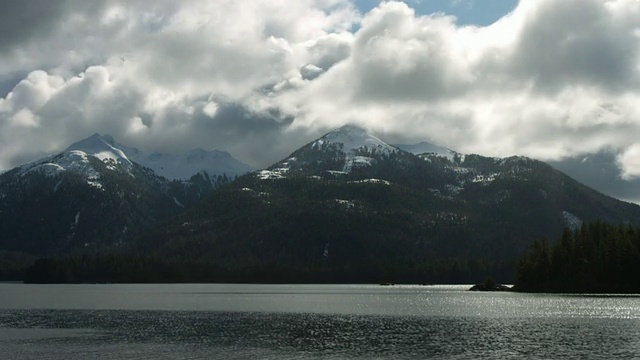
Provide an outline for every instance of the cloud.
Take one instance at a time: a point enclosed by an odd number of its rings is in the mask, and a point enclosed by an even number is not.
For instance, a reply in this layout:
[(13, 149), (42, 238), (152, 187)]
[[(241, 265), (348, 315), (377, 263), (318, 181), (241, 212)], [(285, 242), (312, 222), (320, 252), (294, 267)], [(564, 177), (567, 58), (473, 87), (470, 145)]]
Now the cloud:
[[(530, 11), (531, 15), (525, 19), (513, 54), (507, 61), (522, 79), (531, 81), (540, 91), (560, 91), (566, 86), (591, 86), (610, 91), (618, 90), (623, 91), (631, 86), (638, 86), (638, 39), (636, 31), (639, 23), (638, 3), (627, 2), (630, 8), (622, 9), (613, 7), (617, 2), (606, 2), (591, 0), (568, 0), (560, 2), (545, 1)], [(629, 21), (628, 17), (630, 13), (636, 15), (636, 21)]]
[[(265, 164), (291, 150), (279, 146), (282, 131), (291, 121), (291, 117), (272, 107), (261, 90), (290, 79), (301, 78), (301, 69), (328, 69), (349, 54), (350, 49), (344, 38), (351, 38), (349, 31), (358, 18), (353, 4), (338, 0), (288, 2), (234, 1), (202, 1), (178, 3), (171, 1), (126, 2), (113, 0), (96, 2), (91, 7), (72, 1), (56, 4), (55, 10), (40, 12), (43, 29), (5, 43), (14, 50), (0, 65), (0, 79), (10, 78), (17, 73), (28, 74), (0, 99), (0, 168), (5, 169), (48, 153), (61, 150), (69, 143), (96, 132), (113, 134), (118, 140), (129, 145), (164, 151), (183, 151), (192, 147), (228, 149), (248, 162)], [(3, 14), (17, 16), (25, 9), (5, 7)]]
[[(361, 124), (395, 141), (406, 143), (426, 140), (464, 152), (501, 156), (517, 154), (556, 160), (608, 149), (619, 154), (617, 162), (625, 178), (640, 177), (638, 158), (640, 117), (640, 2), (632, 0), (521, 0), (515, 10), (489, 26), (457, 26), (455, 18), (440, 14), (419, 17), (405, 2), (385, 2), (363, 15), (347, 0), (259, 1), (128, 1), (112, 0), (88, 2), (70, 0), (61, 2), (43, 2), (43, 8), (12, 4), (4, 6), (1, 16), (12, 21), (1, 25), (0, 48), (10, 50), (0, 64), (0, 89), (11, 89), (0, 101), (0, 170), (62, 149), (71, 142), (96, 132), (109, 133), (126, 145), (162, 151), (182, 151), (195, 147), (224, 149), (254, 166), (268, 166), (325, 131), (348, 122)], [(12, 20), (24, 12), (24, 23)]]
[(472, 77), (461, 58), (459, 50), (450, 45), (456, 41), (456, 29), (453, 18), (443, 17), (428, 17), (416, 18), (414, 11), (403, 3), (388, 3), (371, 11), (363, 21), (363, 26), (357, 35), (354, 45), (354, 52), (350, 66), (358, 77), (353, 89), (356, 100), (375, 101), (407, 101), (459, 96), (467, 87)]
[(529, 0), (520, 2), (516, 10), (488, 27), (457, 27), (453, 18), (439, 15), (418, 16), (404, 3), (386, 3), (366, 14), (353, 42), (351, 56), (296, 93), (283, 94), (283, 105), (295, 103), (291, 111), (297, 111), (295, 124), (302, 127), (333, 126), (346, 122), (358, 122), (390, 135), (421, 140), (426, 139), (461, 151), (500, 156), (519, 154), (550, 160), (613, 148), (621, 150), (635, 143), (640, 124), (638, 106), (640, 83), (640, 3), (632, 1), (569, 1), (565, 2)]
[(32, 1), (23, 1), (7, 2), (2, 5), (3, 9), (0, 13), (0, 51), (5, 53), (20, 45), (34, 37), (41, 36), (47, 33), (64, 14), (65, 10), (65, 1), (34, 0)]
[(618, 155), (617, 159), (618, 163), (622, 169), (622, 178), (626, 180), (630, 180), (640, 178), (640, 143), (635, 143), (625, 149)]
[(619, 155), (609, 150), (603, 150), (601, 152), (584, 156), (578, 156), (550, 162), (551, 165), (585, 184), (606, 194), (617, 198), (632, 202), (640, 203), (640, 179), (624, 179), (620, 176), (618, 166), (616, 159)]

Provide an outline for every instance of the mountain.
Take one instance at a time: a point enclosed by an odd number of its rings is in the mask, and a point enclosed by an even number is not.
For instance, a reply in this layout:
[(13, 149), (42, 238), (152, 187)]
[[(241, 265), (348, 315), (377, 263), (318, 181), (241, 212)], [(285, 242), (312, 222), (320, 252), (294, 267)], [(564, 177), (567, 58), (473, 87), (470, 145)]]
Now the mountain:
[(101, 136), (98, 134), (94, 134), (88, 138), (77, 142), (71, 145), (63, 151), (63, 154), (82, 154), (82, 156), (92, 156), (106, 163), (110, 163), (110, 162), (124, 166), (126, 168), (130, 168), (132, 164), (123, 151), (116, 147), (114, 139), (109, 135)]
[(129, 158), (135, 162), (151, 169), (157, 174), (172, 180), (188, 180), (193, 176), (201, 172), (206, 172), (210, 177), (225, 176), (232, 178), (245, 174), (254, 170), (252, 167), (234, 158), (227, 152), (215, 150), (211, 151), (207, 151), (199, 148), (190, 150), (185, 154), (164, 154), (158, 152), (146, 153), (134, 148), (130, 148), (122, 147)]
[(344, 175), (363, 167), (367, 167), (373, 165), (382, 157), (388, 156), (399, 151), (399, 149), (390, 145), (375, 137), (368, 134), (364, 129), (350, 125), (346, 125), (304, 146), (293, 153), (286, 159), (279, 162), (267, 169), (258, 172), (257, 176), (261, 179), (280, 179), (288, 176), (315, 175), (321, 174)]
[[(557, 160), (547, 161), (548, 164), (584, 184), (598, 191), (610, 196), (627, 201), (636, 203), (640, 203), (640, 179), (623, 179), (617, 163), (617, 153), (610, 150), (604, 150), (599, 152), (590, 154), (585, 154)], [(393, 145), (399, 148), (419, 156), (432, 154), (447, 157), (451, 159), (456, 153), (455, 151), (425, 142), (409, 145)]]
[(503, 276), (511, 276), (512, 267), (504, 265), (527, 250), (533, 241), (542, 237), (555, 238), (566, 227), (575, 228), (585, 221), (602, 220), (614, 223), (640, 224), (640, 207), (611, 198), (586, 187), (545, 163), (524, 157), (492, 158), (475, 155), (465, 155), (426, 146), (416, 150), (420, 156), (391, 145), (355, 126), (345, 126), (309, 143), (269, 168), (246, 175), (221, 188), (195, 208), (143, 238), (139, 244), (146, 251), (152, 251), (160, 257), (181, 255), (194, 262), (215, 264), (223, 276), (213, 279), (236, 281), (378, 281), (386, 279), (415, 282), (446, 281), (480, 281), (492, 267), (500, 267)]
[(617, 163), (617, 154), (612, 151), (605, 150), (596, 153), (585, 155), (571, 157), (555, 161), (550, 161), (549, 164), (572, 177), (597, 190), (614, 197), (637, 203), (640, 203), (640, 179), (623, 179)]
[[(224, 172), (215, 171), (215, 164), (238, 164), (229, 154), (196, 150), (184, 156), (160, 156), (153, 164), (158, 165), (165, 164), (170, 172), (172, 168), (180, 180), (169, 180), (135, 161), (145, 156), (140, 151), (118, 145), (111, 136), (95, 134), (71, 145), (61, 153), (0, 173), (0, 250), (40, 255), (62, 255), (77, 252), (107, 251), (111, 249), (124, 246), (135, 237), (158, 222), (181, 213), (208, 195), (218, 186), (232, 180)], [(180, 168), (179, 159), (185, 159), (186, 165)], [(183, 179), (193, 170), (189, 179)]]
[(393, 145), (400, 149), (411, 153), (417, 155), (431, 156), (434, 155), (445, 157), (452, 161), (456, 154), (455, 151), (442, 147), (426, 142), (421, 142), (421, 143), (409, 145), (401, 145), (403, 144)]

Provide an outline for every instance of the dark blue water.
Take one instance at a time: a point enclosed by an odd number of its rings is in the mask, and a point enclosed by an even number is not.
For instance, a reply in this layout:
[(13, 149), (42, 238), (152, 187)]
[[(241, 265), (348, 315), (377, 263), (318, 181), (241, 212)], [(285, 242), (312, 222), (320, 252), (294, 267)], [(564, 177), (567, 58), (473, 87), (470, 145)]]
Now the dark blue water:
[(0, 347), (2, 359), (133, 359), (152, 358), (183, 359), (266, 359), (330, 358), (359, 359), (384, 358), (460, 358), (640, 358), (640, 298), (629, 296), (585, 296), (466, 292), (464, 287), (451, 286), (421, 287), (337, 286), (255, 285), (109, 285), (39, 286), (15, 284), (0, 284)]

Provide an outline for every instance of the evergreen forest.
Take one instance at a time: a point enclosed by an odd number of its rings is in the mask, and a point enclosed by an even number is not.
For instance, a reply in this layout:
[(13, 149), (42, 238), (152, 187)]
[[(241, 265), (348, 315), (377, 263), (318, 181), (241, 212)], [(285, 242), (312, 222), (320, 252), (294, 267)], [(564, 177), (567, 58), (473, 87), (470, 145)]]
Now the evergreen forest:
[(640, 293), (640, 229), (623, 225), (615, 226), (601, 222), (594, 222), (583, 226), (573, 231), (565, 230), (560, 239), (551, 243), (545, 240), (535, 242), (531, 251), (518, 263), (515, 290), (525, 292), (601, 293)]

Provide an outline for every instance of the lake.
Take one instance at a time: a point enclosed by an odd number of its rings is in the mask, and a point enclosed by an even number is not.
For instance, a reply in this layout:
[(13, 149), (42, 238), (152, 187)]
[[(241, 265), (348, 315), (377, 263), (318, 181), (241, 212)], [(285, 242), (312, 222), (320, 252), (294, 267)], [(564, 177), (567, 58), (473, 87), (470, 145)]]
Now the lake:
[(443, 359), (494, 358), (640, 358), (640, 296), (603, 296), (467, 292), (467, 286), (285, 285), (193, 284), (47, 285), (33, 285), (0, 283), (0, 354), (7, 359), (246, 359), (395, 359), (434, 358)]

